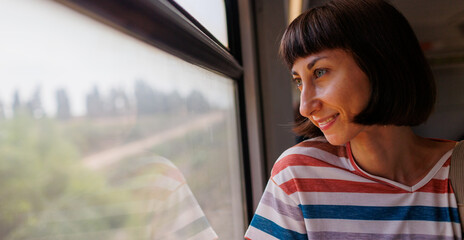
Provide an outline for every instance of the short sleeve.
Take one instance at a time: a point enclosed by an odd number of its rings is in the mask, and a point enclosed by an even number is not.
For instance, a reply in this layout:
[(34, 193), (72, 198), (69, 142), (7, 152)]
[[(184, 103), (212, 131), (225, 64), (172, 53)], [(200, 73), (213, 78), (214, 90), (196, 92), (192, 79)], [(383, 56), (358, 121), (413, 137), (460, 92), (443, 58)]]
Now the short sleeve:
[(157, 190), (151, 193), (152, 207), (150, 225), (150, 239), (161, 239), (166, 240), (171, 239), (175, 240), (179, 239), (200, 240), (212, 240), (218, 238), (215, 232), (210, 225), (205, 215), (187, 184), (184, 178), (180, 172), (172, 163), (164, 161), (156, 164), (157, 176), (152, 184)]
[(257, 240), (264, 239), (268, 240), (275, 239), (286, 239), (290, 240), (297, 239), (307, 239), (306, 229), (302, 212), (297, 203), (271, 179), (268, 183), (254, 216), (245, 235), (245, 239), (252, 240)]

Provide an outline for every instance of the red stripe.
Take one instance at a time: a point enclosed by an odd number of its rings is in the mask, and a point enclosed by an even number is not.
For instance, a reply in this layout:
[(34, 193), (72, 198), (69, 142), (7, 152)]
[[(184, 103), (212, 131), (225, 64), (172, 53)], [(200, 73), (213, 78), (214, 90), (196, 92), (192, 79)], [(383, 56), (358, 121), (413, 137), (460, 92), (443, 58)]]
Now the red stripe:
[(294, 178), (280, 185), (281, 188), (289, 195), (296, 192), (341, 192), (364, 193), (407, 193), (407, 191), (387, 185), (382, 184), (378, 183), (373, 183), (357, 182), (340, 180), (330, 179), (308, 179)]
[(443, 167), (448, 167), (450, 165), (451, 161), (451, 157), (449, 157), (447, 161), (443, 164)]
[(448, 193), (452, 192), (451, 188), (449, 188), (449, 184), (448, 179), (443, 180), (439, 179), (432, 179), (425, 185), (416, 191), (419, 192), (439, 193)]
[(298, 154), (292, 154), (287, 156), (286, 156), (274, 164), (272, 171), (272, 177), (273, 177), (280, 172), (290, 166), (313, 166), (324, 167), (339, 168), (335, 166), (315, 158), (306, 155)]
[(302, 142), (295, 146), (298, 147), (310, 147), (317, 148), (324, 151), (328, 152), (339, 157), (347, 157), (347, 155), (346, 148), (343, 146), (334, 146), (326, 142), (310, 141), (305, 141), (307, 142)]

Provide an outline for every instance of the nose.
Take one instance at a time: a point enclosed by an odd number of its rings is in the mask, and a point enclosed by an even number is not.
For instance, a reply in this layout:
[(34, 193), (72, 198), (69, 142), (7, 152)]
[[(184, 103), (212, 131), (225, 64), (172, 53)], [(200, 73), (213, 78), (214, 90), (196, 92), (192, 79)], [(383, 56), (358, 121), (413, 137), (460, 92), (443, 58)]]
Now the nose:
[(320, 101), (317, 97), (314, 89), (310, 86), (304, 86), (301, 88), (300, 99), (300, 108), (299, 110), (301, 115), (307, 118), (308, 118), (315, 112), (321, 109), (321, 103)]

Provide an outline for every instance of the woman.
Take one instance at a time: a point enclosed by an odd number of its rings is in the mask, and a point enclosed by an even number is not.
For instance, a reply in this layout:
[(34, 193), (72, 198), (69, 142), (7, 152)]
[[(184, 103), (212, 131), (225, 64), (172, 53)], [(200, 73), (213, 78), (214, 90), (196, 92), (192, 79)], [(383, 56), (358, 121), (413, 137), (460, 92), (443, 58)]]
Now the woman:
[(281, 44), (281, 53), (292, 72), (294, 81), (301, 92), (300, 103), (300, 114), (306, 118), (295, 130), (299, 133), (312, 138), (289, 149), (280, 156), (273, 168), (271, 178), (245, 237), (251, 239), (460, 239), (461, 232), (455, 197), (448, 181), (449, 161), (455, 142), (421, 137), (414, 134), (410, 127), (425, 122), (434, 106), (436, 91), (431, 72), (414, 34), (406, 19), (389, 3), (379, 0), (336, 0), (305, 12), (291, 23), (284, 34)]

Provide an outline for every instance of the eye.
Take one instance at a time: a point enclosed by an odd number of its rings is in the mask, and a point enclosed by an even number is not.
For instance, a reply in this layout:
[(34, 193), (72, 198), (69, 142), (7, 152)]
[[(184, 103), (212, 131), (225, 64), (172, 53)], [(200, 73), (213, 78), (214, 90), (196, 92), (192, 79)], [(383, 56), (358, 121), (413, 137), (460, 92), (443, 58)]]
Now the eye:
[(323, 76), (327, 71), (327, 69), (316, 69), (314, 72), (314, 76), (317, 78), (319, 78)]
[(294, 78), (293, 80), (297, 88), (300, 88), (302, 86), (302, 82), (301, 78)]

